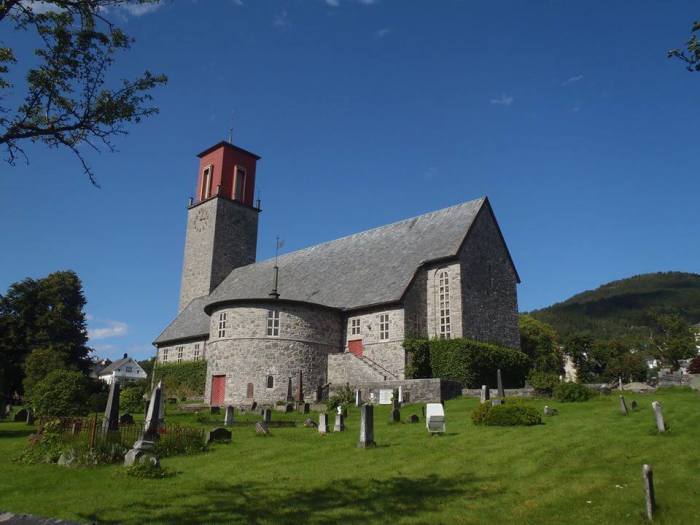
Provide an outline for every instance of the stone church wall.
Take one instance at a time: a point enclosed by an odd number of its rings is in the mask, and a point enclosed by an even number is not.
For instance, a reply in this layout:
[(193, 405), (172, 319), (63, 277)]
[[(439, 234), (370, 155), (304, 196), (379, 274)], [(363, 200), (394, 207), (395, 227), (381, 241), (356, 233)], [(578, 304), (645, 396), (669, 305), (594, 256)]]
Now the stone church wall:
[(508, 257), (505, 245), (499, 234), (497, 226), (489, 208), (485, 207), (476, 219), (471, 232), (459, 255), (461, 269), (462, 293), (462, 319), (464, 336), (483, 341), (493, 342), (516, 348), (520, 347), (517, 305), (517, 277)]
[[(157, 357), (157, 361), (160, 365), (164, 363), (169, 364), (180, 362), (198, 360), (204, 360), (206, 357), (206, 340), (201, 340), (197, 341), (191, 341), (163, 346), (158, 348)], [(197, 351), (199, 352), (197, 356)]]
[[(207, 379), (205, 400), (211, 400), (211, 379), (213, 375), (226, 375), (225, 403), (240, 404), (246, 401), (249, 382), (253, 387), (253, 399), (259, 403), (271, 404), (287, 398), (288, 378), (291, 376), (295, 393), (300, 369), (302, 373), (304, 397), (309, 400), (315, 399), (316, 387), (327, 383), (327, 371), (328, 355), (341, 351), (341, 324), (340, 313), (324, 308), (283, 302), (259, 302), (215, 311), (211, 316), (212, 322), (209, 342), (207, 346)], [(267, 336), (268, 311), (273, 308), (280, 312), (279, 337)], [(222, 312), (226, 313), (227, 332), (224, 337), (218, 337), (219, 317)], [(273, 388), (268, 388), (268, 375), (273, 377)]]
[(458, 338), (463, 336), (462, 319), (462, 293), (460, 263), (454, 263), (428, 267), (426, 271), (427, 281), (426, 285), (427, 323), (427, 334), (429, 338), (438, 338), (440, 334), (440, 323), (441, 319), (439, 274), (443, 271), (447, 271), (449, 288), (450, 338)]

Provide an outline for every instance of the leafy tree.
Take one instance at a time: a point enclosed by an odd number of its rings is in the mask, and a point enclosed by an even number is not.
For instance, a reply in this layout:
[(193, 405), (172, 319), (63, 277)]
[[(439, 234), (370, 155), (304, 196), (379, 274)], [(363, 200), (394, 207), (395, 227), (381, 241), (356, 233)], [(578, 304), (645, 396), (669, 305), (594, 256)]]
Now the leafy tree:
[(700, 31), (700, 21), (695, 21), (691, 29), (691, 37), (685, 44), (684, 49), (673, 49), (668, 52), (668, 58), (678, 58), (686, 64), (686, 68), (690, 71), (700, 71), (700, 44), (695, 33)]
[[(40, 142), (51, 148), (66, 148), (75, 154), (92, 184), (97, 184), (94, 174), (87, 163), (81, 148), (88, 147), (98, 151), (101, 145), (113, 151), (112, 137), (126, 134), (125, 125), (157, 113), (157, 108), (151, 106), (150, 90), (168, 81), (164, 75), (154, 75), (148, 71), (134, 80), (125, 80), (108, 87), (108, 74), (117, 53), (130, 49), (132, 39), (105, 17), (113, 7), (127, 4), (130, 0), (45, 0), (38, 2), (15, 0), (0, 0), (0, 27), (5, 26), (3, 34), (8, 35), (11, 26), (17, 32), (34, 32), (39, 46), (34, 51), (35, 60), (26, 60), (24, 73), (26, 95), (13, 102), (9, 97), (14, 87), (9, 74), (19, 78), (21, 73), (13, 71), (18, 64), (18, 56), (13, 49), (0, 42), (0, 146), (5, 148), (7, 162), (13, 166), (19, 155), (28, 160), (23, 146), (27, 141)], [(134, 0), (138, 3), (147, 3), (155, 0)]]
[(59, 355), (67, 367), (87, 373), (90, 365), (89, 354), (90, 350), (87, 346), (87, 333), (83, 309), (86, 302), (83, 294), (81, 281), (73, 271), (63, 271), (53, 273), (42, 279), (26, 279), (10, 286), (5, 296), (0, 296), (0, 384), (5, 389), (1, 393), (7, 395), (15, 391), (22, 391), (25, 358), (34, 350), (41, 348), (50, 348)]
[(545, 372), (549, 372), (557, 375), (563, 373), (563, 357), (561, 352), (558, 347), (558, 339), (557, 334), (553, 327), (528, 315), (521, 315), (519, 319), (521, 350), (529, 356), (533, 369)]
[(66, 362), (63, 353), (56, 351), (53, 347), (49, 346), (35, 349), (27, 356), (24, 367), (25, 375), (23, 382), (24, 390), (26, 396), (31, 397), (32, 390), (35, 385), (53, 371), (67, 368)]
[(138, 382), (127, 386), (121, 391), (120, 400), (120, 406), (124, 412), (125, 411), (135, 414), (143, 412), (145, 403), (144, 400), (144, 395), (147, 389), (147, 385), (146, 381), (140, 381)]
[(594, 344), (594, 340), (592, 336), (585, 334), (578, 334), (568, 338), (564, 346), (564, 350), (572, 359), (577, 371), (577, 380), (581, 383), (593, 383), (596, 372), (594, 369), (594, 363), (591, 358), (593, 354), (592, 350)]
[(649, 315), (649, 325), (651, 329), (650, 346), (652, 353), (664, 363), (670, 365), (673, 370), (680, 368), (679, 360), (693, 357), (697, 353), (694, 336), (687, 321), (678, 314), (660, 314), (652, 312)]
[(87, 377), (80, 372), (64, 370), (54, 370), (34, 386), (30, 401), (37, 415), (48, 417), (61, 417), (87, 414), (90, 389)]

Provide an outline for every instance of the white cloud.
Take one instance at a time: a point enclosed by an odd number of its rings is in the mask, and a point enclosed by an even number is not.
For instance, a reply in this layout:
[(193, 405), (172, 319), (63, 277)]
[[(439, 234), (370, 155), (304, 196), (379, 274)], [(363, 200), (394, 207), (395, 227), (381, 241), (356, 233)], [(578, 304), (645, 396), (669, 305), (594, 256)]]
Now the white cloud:
[(288, 14), (286, 10), (283, 10), (283, 11), (275, 16), (273, 20), (273, 25), (276, 27), (285, 27), (290, 25), (290, 22), (288, 18)]
[(139, 17), (148, 14), (152, 13), (161, 8), (163, 5), (159, 0), (152, 3), (128, 3), (120, 5), (120, 9), (125, 11), (132, 16)]
[(29, 8), (35, 14), (43, 14), (51, 12), (59, 12), (63, 11), (63, 9), (54, 4), (39, 0), (24, 0), (22, 3), (23, 6)]
[(562, 82), (561, 86), (563, 87), (579, 81), (583, 79), (585, 77), (582, 75), (575, 75)]
[(238, 6), (242, 6), (244, 5), (242, 0), (233, 0), (233, 3)]
[(367, 5), (371, 5), (375, 4), (377, 0), (358, 0), (360, 4)]
[(514, 102), (515, 98), (513, 96), (505, 95), (507, 94), (503, 94), (498, 98), (489, 100), (491, 104), (499, 105), (502, 105), (508, 107)]
[(389, 34), (391, 30), (388, 28), (382, 28), (375, 32), (375, 37), (379, 38), (383, 38)]
[(88, 329), (88, 336), (90, 340), (98, 340), (115, 337), (121, 337), (128, 334), (128, 325), (125, 323), (120, 321), (104, 320), (98, 320), (97, 323), (104, 326)]
[(325, 0), (325, 2), (328, 6), (335, 7), (339, 7), (340, 3), (339, 0)]

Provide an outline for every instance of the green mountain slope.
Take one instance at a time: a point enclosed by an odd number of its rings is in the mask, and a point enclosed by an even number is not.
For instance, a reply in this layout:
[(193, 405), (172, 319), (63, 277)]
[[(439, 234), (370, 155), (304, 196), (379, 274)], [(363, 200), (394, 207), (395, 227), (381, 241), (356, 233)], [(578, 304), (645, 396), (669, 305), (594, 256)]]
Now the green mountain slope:
[(608, 338), (645, 333), (646, 312), (650, 310), (679, 313), (692, 324), (700, 322), (700, 274), (676, 272), (662, 272), (639, 275), (608, 283), (594, 290), (587, 291), (576, 295), (563, 302), (530, 313), (533, 317), (553, 325), (563, 338), (576, 333), (587, 332), (598, 338)]

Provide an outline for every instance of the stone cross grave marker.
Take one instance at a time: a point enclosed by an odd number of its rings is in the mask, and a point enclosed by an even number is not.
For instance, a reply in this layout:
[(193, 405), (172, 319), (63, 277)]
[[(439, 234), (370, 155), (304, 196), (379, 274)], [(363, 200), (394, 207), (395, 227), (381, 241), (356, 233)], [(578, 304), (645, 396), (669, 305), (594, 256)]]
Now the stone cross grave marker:
[(646, 513), (649, 521), (653, 521), (656, 505), (653, 481), (653, 471), (651, 465), (645, 464), (643, 466), (643, 476), (646, 504)]
[(654, 412), (657, 428), (660, 433), (666, 432), (666, 428), (661, 404), (656, 401), (652, 402), (652, 407)]
[(620, 406), (620, 410), (622, 414), (622, 415), (627, 416), (628, 414), (628, 409), (623, 395), (619, 395)]
[(226, 408), (224, 423), (225, 426), (232, 426), (234, 422), (234, 408), (232, 405), (228, 405)]
[(358, 444), (358, 448), (369, 448), (377, 446), (375, 445), (373, 428), (374, 430), (373, 405), (362, 405), (360, 408), (360, 436)]
[(328, 431), (328, 414), (326, 413), (319, 413), (318, 433), (323, 435), (327, 433)]
[(481, 404), (488, 402), (490, 399), (490, 390), (487, 385), (482, 385), (481, 389), (480, 400)]
[(119, 427), (120, 386), (119, 380), (115, 377), (113, 377), (109, 392), (107, 403), (102, 424), (102, 431), (105, 433), (118, 431)]
[(498, 397), (502, 399), (503, 397), (504, 399), (505, 395), (502, 379), (501, 369), (497, 369), (497, 381)]

